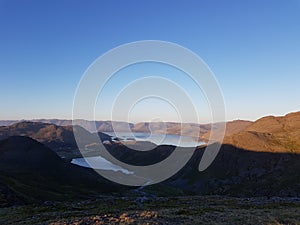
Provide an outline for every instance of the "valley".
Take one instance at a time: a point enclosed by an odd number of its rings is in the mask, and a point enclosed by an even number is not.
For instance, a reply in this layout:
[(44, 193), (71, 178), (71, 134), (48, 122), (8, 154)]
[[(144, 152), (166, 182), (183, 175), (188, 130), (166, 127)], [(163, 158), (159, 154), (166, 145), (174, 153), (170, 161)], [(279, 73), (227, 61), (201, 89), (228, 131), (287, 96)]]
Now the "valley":
[[(99, 156), (98, 149), (103, 148), (120, 161), (138, 166), (142, 166), (154, 164), (170, 156), (177, 146), (171, 145), (157, 145), (148, 141), (117, 138), (101, 132), (92, 133), (79, 126), (67, 126), (38, 122), (22, 122), (0, 127), (0, 219), (8, 224), (74, 224), (78, 223), (88, 224), (119, 223), (164, 224), (168, 221), (172, 224), (193, 224), (194, 220), (213, 224), (218, 221), (222, 224), (233, 224), (237, 222), (245, 224), (261, 223), (276, 224), (298, 224), (300, 208), (300, 175), (295, 171), (300, 171), (299, 137), (300, 123), (300, 113), (292, 113), (282, 117), (266, 117), (250, 123), (240, 121), (227, 123), (226, 134), (219, 153), (213, 163), (203, 172), (198, 172), (198, 165), (207, 146), (203, 145), (193, 148), (194, 153), (189, 161), (178, 173), (161, 183), (143, 187), (141, 191), (134, 187), (125, 186), (114, 183), (100, 176), (77, 158), (84, 157)], [(86, 152), (79, 152), (73, 132), (79, 132), (82, 136)], [(117, 176), (124, 171), (106, 162), (110, 167), (102, 167), (97, 169), (108, 169)], [(183, 157), (190, 147), (178, 147)], [(94, 141), (100, 137), (103, 146)], [(103, 160), (95, 163), (104, 166)], [(219, 129), (215, 124), (213, 129)]]

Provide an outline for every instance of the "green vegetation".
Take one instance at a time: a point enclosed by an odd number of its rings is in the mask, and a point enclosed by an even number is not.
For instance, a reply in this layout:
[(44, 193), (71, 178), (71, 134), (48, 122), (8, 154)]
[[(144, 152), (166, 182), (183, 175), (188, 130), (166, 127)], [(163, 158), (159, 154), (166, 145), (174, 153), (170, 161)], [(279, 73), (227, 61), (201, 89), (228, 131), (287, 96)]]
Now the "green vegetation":
[(272, 199), (260, 198), (234, 198), (215, 196), (188, 196), (186, 197), (169, 197), (151, 198), (143, 204), (137, 204), (135, 197), (100, 197), (96, 199), (87, 201), (58, 203), (52, 202), (47, 202), (42, 205), (31, 205), (0, 209), (0, 223), (3, 224), (64, 224), (64, 222), (72, 223), (85, 221), (88, 224), (97, 224), (96, 221), (101, 222), (115, 221), (117, 223), (123, 221), (123, 225), (132, 222), (140, 224), (164, 224), (167, 222), (170, 224), (300, 224), (300, 201), (293, 199), (286, 199), (276, 198)]

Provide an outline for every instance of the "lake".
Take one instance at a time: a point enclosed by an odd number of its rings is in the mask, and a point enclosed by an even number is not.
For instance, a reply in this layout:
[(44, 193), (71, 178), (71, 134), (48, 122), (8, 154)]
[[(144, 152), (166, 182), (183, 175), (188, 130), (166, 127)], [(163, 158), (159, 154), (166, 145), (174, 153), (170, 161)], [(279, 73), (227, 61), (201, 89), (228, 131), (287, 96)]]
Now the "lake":
[(127, 170), (119, 166), (112, 163), (104, 158), (100, 156), (94, 156), (96, 157), (77, 158), (72, 159), (71, 163), (76, 165), (88, 168), (98, 169), (105, 170), (109, 170), (117, 172), (121, 172), (127, 174), (133, 174), (133, 172)]
[[(205, 144), (205, 142), (199, 142), (195, 137), (183, 136), (167, 134), (166, 135), (162, 134), (158, 134), (142, 133), (137, 132), (131, 133), (119, 132), (118, 131), (116, 135), (114, 132), (104, 132), (109, 135), (113, 138), (119, 138), (125, 141), (132, 141), (133, 139), (137, 141), (149, 141), (158, 145), (171, 145), (185, 147), (194, 147)], [(84, 167), (105, 170), (109, 170), (117, 172), (121, 172), (125, 174), (133, 174), (133, 172), (127, 170), (119, 166), (112, 163), (104, 158), (100, 156), (93, 157), (79, 158), (74, 158), (70, 163)]]
[(183, 147), (194, 147), (199, 146), (205, 144), (205, 142), (201, 142), (195, 137), (186, 136), (182, 136), (170, 134), (155, 134), (136, 132), (129, 133), (127, 132), (115, 132), (117, 133), (111, 132), (103, 132), (113, 137), (117, 137), (124, 140), (124, 141), (128, 140), (129, 141), (133, 140), (133, 139), (137, 141), (148, 141), (153, 143), (157, 145), (171, 145)]

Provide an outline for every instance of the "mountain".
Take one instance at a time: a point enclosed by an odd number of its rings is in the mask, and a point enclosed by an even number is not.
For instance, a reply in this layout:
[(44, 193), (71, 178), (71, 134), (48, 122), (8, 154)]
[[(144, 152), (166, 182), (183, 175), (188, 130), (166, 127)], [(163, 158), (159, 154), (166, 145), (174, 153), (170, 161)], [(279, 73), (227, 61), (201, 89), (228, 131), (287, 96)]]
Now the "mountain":
[[(204, 151), (206, 147), (199, 147), (185, 167), (174, 176), (163, 183), (145, 188), (156, 193), (164, 190), (177, 188), (185, 193), (196, 194), (209, 194), (241, 196), (300, 196), (300, 174), (294, 171), (300, 171), (300, 147), (299, 143), (300, 131), (300, 112), (278, 117), (271, 116), (262, 118), (254, 122), (244, 121), (235, 121), (227, 123), (225, 138), (219, 153), (209, 168), (203, 172), (198, 172), (198, 167)], [(123, 161), (136, 165), (147, 165), (155, 163), (165, 158), (172, 153), (175, 147), (167, 146), (158, 146), (157, 148), (147, 153), (142, 158), (141, 153), (122, 147), (113, 147), (109, 150), (114, 156)], [(219, 129), (217, 125), (213, 129)], [(183, 153), (185, 148), (181, 148)]]
[(21, 121), (17, 120), (0, 120), (0, 127), (3, 126), (8, 126)]
[(229, 144), (237, 147), (254, 151), (281, 152), (300, 153), (300, 111), (295, 113), (291, 113), (284, 116), (277, 117), (271, 116), (265, 117), (258, 120), (248, 126), (243, 130), (237, 133), (227, 136), (224, 140), (224, 144)]
[[(241, 131), (242, 131), (252, 124), (254, 122), (243, 120), (236, 120), (232, 121), (226, 122), (225, 135), (225, 137), (231, 135), (235, 134)], [(209, 140), (211, 132), (211, 126), (217, 134), (221, 132), (220, 126), (217, 122), (216, 124), (209, 125), (206, 125), (206, 127), (205, 131), (201, 133), (200, 139), (205, 140)]]
[(185, 136), (197, 137), (198, 138), (209, 131), (211, 126), (210, 124), (203, 124), (189, 123), (163, 122), (142, 122), (140, 123), (134, 124), (132, 127), (132, 131), (137, 132), (150, 132), (160, 134), (169, 134)]
[(209, 168), (203, 172), (198, 173), (198, 166), (203, 153), (205, 149), (204, 147), (198, 148), (189, 162), (177, 175), (165, 183), (168, 185), (175, 186), (188, 191), (199, 194), (214, 194), (242, 196), (300, 196), (300, 174), (294, 171), (300, 171), (300, 112), (296, 112), (277, 117), (271, 116), (262, 118), (252, 123), (242, 121), (236, 129), (237, 122), (227, 127), (226, 135), (219, 153)]
[(74, 132), (81, 135), (81, 143), (84, 145), (90, 145), (94, 143), (96, 138), (98, 138), (97, 135), (101, 138), (102, 141), (111, 140), (110, 136), (102, 133), (92, 134), (83, 128), (79, 126), (59, 126), (54, 124), (50, 124), (38, 122), (23, 121), (23, 122), (12, 124), (14, 125), (0, 127), (0, 141), (11, 136), (25, 136), (33, 138), (37, 141), (42, 143), (53, 150), (58, 153), (62, 153), (64, 152), (69, 153), (73, 153), (77, 152), (78, 147), (74, 136)]
[(84, 198), (98, 194), (110, 193), (122, 189), (120, 186), (108, 181), (100, 176), (91, 169), (84, 168), (68, 163), (62, 159), (54, 152), (42, 144), (28, 137), (13, 136), (7, 139), (0, 141), (0, 192), (7, 193), (0, 196), (0, 203), (13, 199), (10, 203), (17, 202), (37, 202), (49, 200), (62, 200)]
[[(223, 144), (218, 155), (211, 165), (203, 173), (197, 170), (205, 148), (202, 147), (197, 149), (191, 159), (179, 173), (161, 184), (167, 186), (176, 187), (190, 194), (213, 195), (226, 195), (242, 197), (267, 196), (285, 196), (300, 197), (300, 174), (295, 171), (300, 171), (300, 154), (271, 152), (252, 151), (235, 147), (231, 145)], [(156, 191), (162, 189), (158, 184)]]
[[(300, 175), (296, 171), (300, 171), (300, 147), (299, 143), (300, 119), (300, 112), (291, 113), (281, 117), (264, 117), (254, 122), (242, 121), (228, 122), (225, 138), (219, 153), (208, 169), (200, 173), (198, 169), (205, 147), (198, 147), (185, 167), (172, 177), (162, 183), (145, 188), (145, 191), (156, 194), (177, 191), (173, 193), (196, 194), (209, 194), (243, 196), (300, 196)], [(7, 193), (12, 202), (31, 196), (29, 192), (29, 187), (36, 187), (33, 199), (54, 199), (61, 196), (71, 185), (75, 187), (73, 194), (80, 192), (81, 179), (87, 179), (83, 188), (88, 191), (97, 189), (98, 190), (114, 190), (125, 188), (121, 186), (116, 186), (95, 174), (92, 170), (75, 167), (61, 159), (47, 147), (29, 138), (23, 137), (11, 137), (0, 142), (0, 187), (3, 193)], [(51, 124), (27, 122), (22, 122), (9, 126), (0, 128), (0, 137), (5, 138), (10, 135), (16, 134), (21, 135), (28, 135), (49, 145), (54, 141), (56, 147), (63, 146), (67, 143), (75, 144), (70, 126), (62, 127)], [(137, 151), (129, 148), (119, 143), (112, 143), (106, 147), (113, 156), (124, 162), (139, 166), (157, 163), (172, 154), (175, 146), (156, 146), (150, 151)], [(75, 127), (85, 134), (82, 138), (88, 142), (93, 141), (93, 135), (82, 128)], [(139, 129), (145, 128), (148, 124), (140, 124)], [(216, 123), (212, 129), (220, 129)], [(155, 124), (156, 128), (161, 129), (160, 124)], [(186, 148), (180, 148), (183, 155)], [(146, 147), (152, 143), (144, 143)], [(169, 126), (175, 128), (177, 124)], [(90, 180), (99, 180), (95, 183)], [(25, 193), (20, 196), (18, 193)]]
[[(133, 123), (114, 121), (94, 121), (96, 122), (85, 120), (75, 120), (74, 123), (82, 127), (91, 132), (115, 132), (113, 131), (124, 132), (128, 131), (137, 132), (148, 133), (150, 132), (160, 134), (170, 134), (188, 136), (196, 137), (204, 141), (209, 139), (211, 126), (216, 130), (220, 129), (218, 123), (214, 124), (205, 124), (187, 123), (165, 122), (142, 122), (134, 124)], [(226, 134), (231, 134), (239, 132), (252, 123), (251, 121), (235, 120), (226, 123), (227, 127), (226, 130)], [(36, 120), (32, 120), (29, 122), (52, 124), (59, 126), (63, 126), (68, 127), (72, 126), (72, 120), (46, 119), (40, 119)], [(12, 120), (10, 121), (0, 121), (0, 125), (4, 126), (8, 126), (12, 125), (16, 123), (25, 122)]]

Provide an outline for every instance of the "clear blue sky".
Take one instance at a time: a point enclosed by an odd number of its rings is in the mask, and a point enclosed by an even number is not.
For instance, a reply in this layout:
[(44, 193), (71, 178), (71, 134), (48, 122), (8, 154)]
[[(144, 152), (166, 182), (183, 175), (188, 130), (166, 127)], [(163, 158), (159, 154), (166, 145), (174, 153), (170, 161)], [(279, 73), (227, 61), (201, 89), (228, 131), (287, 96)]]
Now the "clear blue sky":
[[(281, 0), (233, 1), (229, 0), (161, 1), (140, 1), (136, 0), (120, 1), (64, 1), (0, 0), (0, 73), (1, 77), (0, 100), (1, 106), (0, 119), (61, 118), (71, 118), (73, 98), (78, 83), (86, 68), (98, 57), (110, 49), (122, 44), (133, 41), (153, 39), (175, 42), (190, 49), (199, 55), (209, 66), (215, 74), (223, 91), (227, 110), (227, 119), (255, 119), (268, 114), (279, 115), (300, 109), (300, 0)], [(106, 119), (107, 115), (101, 112), (98, 119)], [(148, 119), (141, 117), (136, 120)]]

